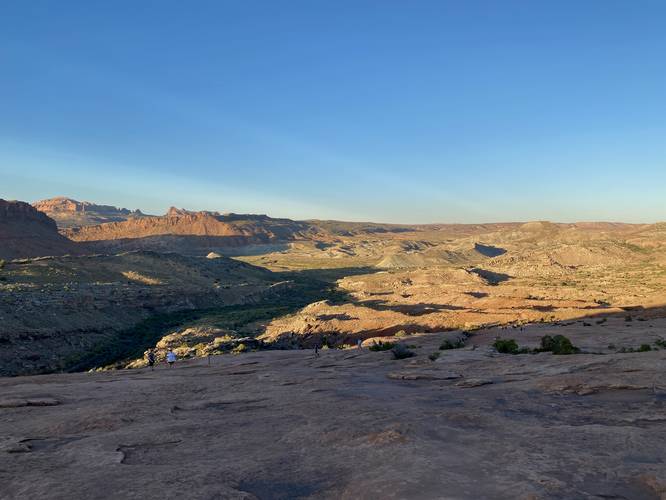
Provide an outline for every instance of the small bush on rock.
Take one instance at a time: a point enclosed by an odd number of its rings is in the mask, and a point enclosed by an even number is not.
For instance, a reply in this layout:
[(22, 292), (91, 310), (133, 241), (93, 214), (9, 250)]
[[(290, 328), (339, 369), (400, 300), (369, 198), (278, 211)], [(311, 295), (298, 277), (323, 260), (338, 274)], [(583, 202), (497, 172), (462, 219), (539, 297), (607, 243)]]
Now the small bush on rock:
[(512, 354), (516, 354), (520, 352), (520, 348), (514, 339), (501, 339), (497, 338), (493, 344), (493, 347), (500, 353)]
[(547, 335), (541, 338), (541, 347), (540, 351), (545, 352), (551, 352), (557, 355), (565, 355), (574, 354), (580, 352), (578, 348), (574, 346), (568, 338), (562, 335), (556, 335), (553, 337)]
[(408, 358), (416, 355), (411, 351), (403, 344), (397, 344), (391, 349), (394, 359), (398, 360)]
[(239, 343), (235, 348), (233, 348), (231, 352), (234, 354), (238, 354), (243, 353), (248, 351), (248, 347), (243, 343)]
[(456, 349), (461, 348), (465, 346), (465, 343), (463, 339), (459, 339), (454, 341), (448, 340), (444, 340), (438, 349), (443, 350)]
[(380, 342), (373, 341), (373, 344), (369, 346), (369, 350), (372, 351), (382, 351), (391, 350), (395, 345), (396, 344), (390, 342), (386, 342), (378, 341)]

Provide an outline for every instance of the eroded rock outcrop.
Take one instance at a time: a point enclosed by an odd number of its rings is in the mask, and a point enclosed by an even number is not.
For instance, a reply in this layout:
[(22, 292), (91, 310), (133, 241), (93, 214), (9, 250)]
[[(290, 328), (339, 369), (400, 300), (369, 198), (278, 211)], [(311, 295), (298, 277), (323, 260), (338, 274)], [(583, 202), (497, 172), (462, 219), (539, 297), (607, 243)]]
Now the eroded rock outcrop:
[(122, 221), (132, 218), (147, 217), (139, 210), (130, 210), (108, 205), (101, 205), (85, 201), (79, 201), (64, 197), (56, 197), (49, 199), (41, 200), (32, 204), (36, 209), (46, 214), (53, 219), (54, 219), (60, 228), (64, 228), (94, 225), (109, 222)]
[(19, 201), (9, 201), (0, 199), (0, 259), (9, 259), (25, 258), (54, 255), (73, 254), (82, 253), (82, 245), (79, 245), (58, 233), (55, 221), (29, 204)]
[(190, 254), (206, 254), (214, 250), (252, 245), (264, 245), (292, 241), (313, 230), (309, 224), (285, 219), (277, 219), (262, 215), (237, 215), (233, 214), (221, 215), (215, 212), (191, 212), (186, 210), (172, 208), (165, 216), (145, 218), (134, 218), (119, 222), (112, 222), (99, 225), (67, 229), (64, 233), (73, 240), (91, 243), (100, 250), (120, 250), (145, 249), (163, 251), (174, 251)]

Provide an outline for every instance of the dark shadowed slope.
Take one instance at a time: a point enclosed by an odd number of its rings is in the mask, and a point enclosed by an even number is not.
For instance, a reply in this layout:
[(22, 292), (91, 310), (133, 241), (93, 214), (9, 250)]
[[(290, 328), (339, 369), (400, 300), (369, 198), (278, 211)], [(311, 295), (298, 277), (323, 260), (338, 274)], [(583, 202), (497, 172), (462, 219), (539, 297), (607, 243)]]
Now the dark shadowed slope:
[(8, 201), (0, 199), (0, 258), (5, 259), (28, 258), (32, 257), (81, 253), (81, 246), (58, 233), (56, 223), (50, 218), (27, 203), (16, 201)]

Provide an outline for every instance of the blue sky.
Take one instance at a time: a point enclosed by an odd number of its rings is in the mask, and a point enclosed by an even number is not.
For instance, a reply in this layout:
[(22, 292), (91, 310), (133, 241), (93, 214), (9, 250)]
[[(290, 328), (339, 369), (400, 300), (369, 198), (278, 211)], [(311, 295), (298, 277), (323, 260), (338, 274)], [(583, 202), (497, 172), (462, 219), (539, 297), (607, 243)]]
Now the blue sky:
[(666, 1), (613, 1), (327, 1), (52, 1), (4, 2), (0, 6), (0, 197), (30, 201), (60, 195), (160, 213), (172, 205), (195, 209), (259, 213), (296, 218), (328, 218), (398, 222), (472, 222), (545, 219), (562, 221), (587, 220), (666, 221)]

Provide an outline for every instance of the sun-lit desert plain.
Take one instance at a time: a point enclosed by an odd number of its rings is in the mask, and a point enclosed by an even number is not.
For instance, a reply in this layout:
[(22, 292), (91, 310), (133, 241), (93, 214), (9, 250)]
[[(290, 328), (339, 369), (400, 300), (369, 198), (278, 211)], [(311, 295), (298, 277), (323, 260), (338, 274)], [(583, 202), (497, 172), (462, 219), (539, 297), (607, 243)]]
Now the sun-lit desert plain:
[[(666, 224), (520, 222), (412, 225), (281, 219), (263, 215), (221, 214), (172, 208), (163, 216), (62, 198), (30, 203), (0, 200), (0, 445), (0, 499), (163, 498), (228, 499), (333, 498), (356, 499), (568, 499), (587, 498), (666, 499)], [(154, 348), (158, 363), (153, 370), (146, 363), (146, 351)], [(162, 362), (170, 348), (179, 356), (173, 368)]]

